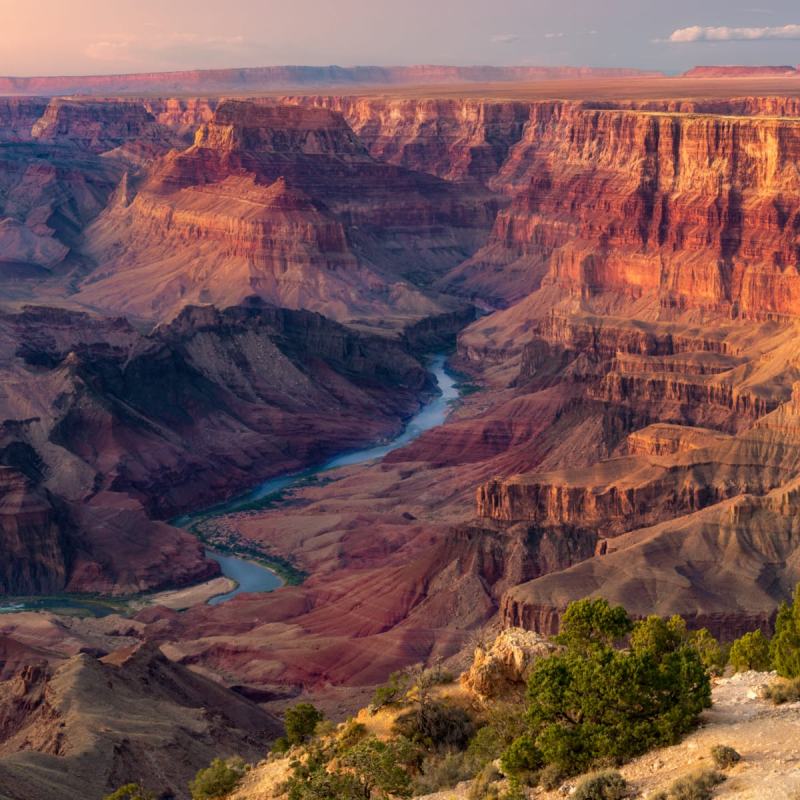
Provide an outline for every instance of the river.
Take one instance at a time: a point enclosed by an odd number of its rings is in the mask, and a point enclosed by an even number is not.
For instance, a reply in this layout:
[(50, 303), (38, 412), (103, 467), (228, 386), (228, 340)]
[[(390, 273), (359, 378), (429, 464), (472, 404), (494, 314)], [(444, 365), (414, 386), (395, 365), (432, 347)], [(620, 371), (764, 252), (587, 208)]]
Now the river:
[[(187, 528), (201, 520), (233, 513), (281, 492), (300, 485), (310, 478), (341, 467), (364, 463), (380, 459), (390, 452), (406, 445), (425, 432), (444, 423), (453, 402), (460, 397), (456, 382), (446, 370), (446, 356), (438, 355), (433, 358), (429, 368), (435, 379), (439, 393), (411, 418), (400, 435), (387, 443), (341, 454), (316, 467), (302, 471), (275, 477), (261, 483), (253, 489), (228, 501), (176, 519), (172, 524)], [(232, 591), (210, 598), (209, 604), (218, 605), (242, 593), (271, 591), (282, 585), (282, 580), (276, 573), (259, 563), (209, 549), (205, 554), (220, 565), (223, 574), (238, 584)], [(0, 603), (0, 614), (24, 610), (48, 610), (60, 613), (93, 616), (101, 616), (120, 610), (98, 599), (94, 601), (74, 595), (48, 598), (4, 598)]]
[[(331, 459), (317, 467), (269, 479), (248, 492), (229, 501), (198, 513), (179, 518), (173, 523), (183, 527), (188, 527), (199, 519), (233, 513), (281, 492), (299, 485), (310, 478), (341, 467), (365, 463), (383, 458), (387, 454), (410, 443), (424, 432), (443, 424), (447, 417), (452, 403), (460, 397), (456, 382), (446, 370), (446, 357), (438, 354), (432, 361), (429, 368), (435, 379), (439, 393), (409, 420), (402, 433), (388, 443), (342, 454)], [(209, 550), (206, 555), (219, 563), (223, 574), (236, 582), (238, 586), (230, 592), (211, 598), (209, 604), (216, 605), (231, 599), (241, 593), (270, 591), (282, 585), (281, 579), (268, 568), (254, 562)]]

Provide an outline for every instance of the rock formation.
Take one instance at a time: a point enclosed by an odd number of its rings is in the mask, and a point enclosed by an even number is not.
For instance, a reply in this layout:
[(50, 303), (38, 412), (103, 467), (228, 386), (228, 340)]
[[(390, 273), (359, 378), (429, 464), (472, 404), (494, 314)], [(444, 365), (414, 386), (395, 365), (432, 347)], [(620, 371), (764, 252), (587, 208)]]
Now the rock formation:
[(86, 254), (100, 264), (84, 283), (81, 295), (85, 302), (146, 317), (169, 318), (188, 302), (234, 303), (254, 294), (281, 305), (318, 310), (341, 320), (372, 316), (421, 316), (448, 308), (413, 284), (431, 282), (430, 271), (438, 275), (468, 254), (491, 219), (491, 203), (483, 191), (468, 192), (466, 197), (446, 182), (375, 161), (339, 115), (323, 109), (226, 100), (197, 132), (194, 145), (183, 152), (173, 152), (151, 169), (137, 195), (129, 202), (116, 202), (87, 232)]
[(537, 634), (517, 628), (507, 628), (499, 634), (493, 643), (486, 649), (480, 647), (476, 648), (471, 666), (460, 677), (461, 684), (471, 693), (481, 700), (504, 698), (515, 695), (519, 696), (524, 691), (530, 670), (536, 661), (553, 653), (556, 649), (551, 641)]
[(0, 780), (4, 795), (14, 800), (59, 800), (67, 796), (100, 797), (128, 783), (137, 782), (157, 793), (168, 791), (176, 798), (188, 798), (188, 781), (215, 757), (240, 756), (251, 759), (259, 757), (281, 729), (276, 719), (252, 703), (209, 680), (167, 660), (157, 649), (146, 646), (116, 652), (100, 660), (88, 654), (74, 656), (52, 672), (44, 666), (27, 667), (0, 685)]

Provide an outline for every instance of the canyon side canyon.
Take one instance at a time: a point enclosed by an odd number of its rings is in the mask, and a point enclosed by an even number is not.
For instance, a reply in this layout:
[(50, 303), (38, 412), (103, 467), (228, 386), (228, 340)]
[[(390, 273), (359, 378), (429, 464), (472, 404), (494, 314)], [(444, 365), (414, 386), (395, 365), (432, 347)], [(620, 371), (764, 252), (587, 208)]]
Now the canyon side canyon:
[[(486, 633), (513, 626), (553, 634), (569, 601), (592, 595), (623, 604), (635, 616), (680, 614), (726, 640), (772, 624), (800, 578), (800, 81), (791, 66), (753, 75), (699, 68), (680, 78), (608, 71), (552, 73), (419, 68), (329, 72), (231, 71), (76, 79), (0, 79), (0, 472), (0, 604), (34, 597), (93, 598), (113, 612), (97, 618), (21, 610), (0, 615), (0, 784), (11, 800), (60, 800), (85, 787), (93, 799), (125, 782), (143, 758), (183, 797), (185, 780), (217, 754), (253, 756), (289, 698), (312, 697), (334, 717), (352, 710), (394, 670), (422, 662), (457, 662)], [(176, 519), (239, 495), (271, 477), (304, 471), (336, 455), (393, 439), (437, 390), (428, 367), (433, 353), (446, 353), (462, 394), (446, 422), (376, 461), (329, 470), (282, 494), (184, 529)], [(220, 576), (197, 531), (240, 552), (261, 555), (291, 577), (277, 592), (241, 594), (217, 606), (198, 600), (177, 610), (155, 593), (202, 585)], [(122, 710), (106, 728), (92, 714), (96, 686), (106, 710), (141, 703), (144, 714), (164, 715), (163, 727), (145, 735)]]

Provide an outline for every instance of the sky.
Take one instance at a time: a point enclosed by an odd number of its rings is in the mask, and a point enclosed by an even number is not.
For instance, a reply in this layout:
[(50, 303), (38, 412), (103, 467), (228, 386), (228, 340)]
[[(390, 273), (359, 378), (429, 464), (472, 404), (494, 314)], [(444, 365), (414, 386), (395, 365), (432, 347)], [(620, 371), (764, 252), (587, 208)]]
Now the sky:
[(283, 64), (338, 65), (468, 64), (628, 66), (677, 72), (697, 64), (800, 64), (800, 1), (789, 0), (0, 0), (0, 75), (95, 74)]

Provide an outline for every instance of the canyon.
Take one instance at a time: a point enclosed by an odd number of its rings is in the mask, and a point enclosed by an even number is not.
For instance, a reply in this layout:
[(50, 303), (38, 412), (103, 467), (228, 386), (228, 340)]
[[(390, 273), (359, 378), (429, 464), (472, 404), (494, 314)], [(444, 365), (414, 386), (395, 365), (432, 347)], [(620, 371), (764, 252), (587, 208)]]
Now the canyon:
[[(167, 78), (144, 76), (119, 98), (0, 97), (0, 590), (5, 596), (97, 593), (119, 599), (208, 580), (219, 574), (197, 538), (169, 521), (239, 494), (269, 477), (303, 471), (337, 454), (390, 439), (434, 392), (426, 358), (445, 350), (463, 393), (446, 422), (372, 463), (343, 465), (280, 495), (210, 520), (216, 535), (249, 552), (266, 553), (307, 577), (299, 584), (178, 611), (159, 604), (94, 620), (21, 612), (0, 616), (4, 689), (10, 698), (50, 696), (125, 668), (136, 646), (163, 669), (208, 679), (224, 695), (256, 701), (264, 729), (291, 698), (308, 695), (335, 717), (351, 711), (393, 670), (421, 662), (458, 662), (483, 632), (515, 627), (554, 634), (568, 602), (592, 594), (626, 606), (634, 616), (677, 614), (727, 640), (757, 627), (770, 631), (778, 605), (800, 580), (797, 510), (800, 475), (800, 86), (784, 75), (721, 77), (576, 76), (563, 93), (560, 74), (543, 88), (496, 75), (498, 91), (457, 70), (404, 88), (399, 74), (352, 93), (328, 90), (328, 79), (308, 76), (309, 92), (273, 75), (275, 93), (235, 98), (236, 86), (197, 78), (197, 96), (161, 91)], [(0, 735), (0, 777), (33, 763), (44, 776), (55, 745), (45, 734), (23, 732), (17, 721)], [(31, 700), (43, 730), (54, 708)], [(123, 92), (114, 76), (95, 85), (99, 93)], [(113, 778), (136, 778), (129, 762), (113, 768)], [(80, 736), (97, 736), (93, 721), (82, 719)], [(9, 93), (47, 89), (15, 83)]]

